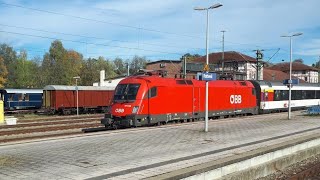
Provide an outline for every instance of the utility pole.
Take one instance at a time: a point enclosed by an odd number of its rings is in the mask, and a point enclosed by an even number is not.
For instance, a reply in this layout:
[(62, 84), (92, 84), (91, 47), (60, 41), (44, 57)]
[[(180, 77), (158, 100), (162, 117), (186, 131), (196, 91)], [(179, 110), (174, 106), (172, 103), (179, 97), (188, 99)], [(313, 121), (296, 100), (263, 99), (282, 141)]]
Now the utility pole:
[(221, 32), (223, 33), (222, 38), (222, 77), (224, 74), (224, 33), (227, 31), (223, 30)]
[(265, 50), (261, 50), (257, 49), (258, 50), (254, 50), (252, 51), (256, 51), (256, 80), (259, 80), (259, 74), (261, 67), (259, 61), (261, 61), (263, 59), (263, 55), (262, 51), (263, 51)]
[(315, 67), (319, 69), (318, 72), (318, 84), (320, 84), (320, 55), (319, 57), (318, 66)]
[(184, 56), (183, 69), (183, 78), (186, 79), (186, 70), (187, 58), (188, 57)]
[(127, 76), (129, 77), (130, 74), (129, 69), (129, 61), (127, 64)]

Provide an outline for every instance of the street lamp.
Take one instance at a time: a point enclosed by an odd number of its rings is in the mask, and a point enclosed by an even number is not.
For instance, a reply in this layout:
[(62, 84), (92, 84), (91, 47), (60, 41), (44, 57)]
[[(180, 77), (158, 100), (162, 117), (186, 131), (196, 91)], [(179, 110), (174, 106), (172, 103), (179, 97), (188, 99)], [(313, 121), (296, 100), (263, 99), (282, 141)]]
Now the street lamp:
[[(198, 10), (201, 11), (206, 10), (207, 16), (206, 34), (206, 66), (206, 71), (208, 74), (209, 68), (209, 56), (208, 52), (209, 46), (209, 9), (213, 9), (218, 8), (222, 6), (222, 4), (218, 3), (208, 7), (210, 8), (195, 7), (194, 10)], [(205, 132), (208, 132), (208, 81), (206, 81), (205, 88)]]
[(223, 35), (222, 36), (222, 77), (224, 74), (224, 33), (227, 31), (223, 30), (221, 31)]
[(79, 110), (78, 101), (79, 103), (78, 98), (78, 89), (77, 82), (80, 78), (80, 76), (77, 76), (72, 78), (76, 80), (76, 101), (77, 105), (76, 103), (77, 111), (77, 117), (79, 114)]
[(292, 76), (291, 78), (292, 74), (292, 37), (297, 36), (299, 36), (303, 34), (304, 33), (294, 33), (296, 34), (288, 35), (284, 35), (280, 37), (283, 37), (290, 38), (290, 60), (289, 75), (289, 82), (288, 80), (289, 88), (289, 94), (288, 109), (288, 118), (290, 121), (291, 117), (291, 96), (292, 80)]

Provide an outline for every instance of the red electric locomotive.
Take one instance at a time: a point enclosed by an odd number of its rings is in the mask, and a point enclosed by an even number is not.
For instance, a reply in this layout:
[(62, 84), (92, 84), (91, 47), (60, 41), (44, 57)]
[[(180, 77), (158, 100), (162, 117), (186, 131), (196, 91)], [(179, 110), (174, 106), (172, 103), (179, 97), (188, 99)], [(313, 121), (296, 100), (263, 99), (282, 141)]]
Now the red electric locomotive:
[[(195, 119), (201, 119), (205, 117), (205, 81), (157, 77), (159, 76), (132, 76), (121, 81), (116, 88), (110, 111), (100, 122), (107, 127), (133, 127), (154, 124), (166, 123), (169, 121), (183, 121)], [(234, 81), (218, 80), (209, 82), (209, 98), (208, 111), (209, 117), (214, 117), (244, 114), (258, 114), (257, 102), (255, 89), (251, 82), (247, 81)]]

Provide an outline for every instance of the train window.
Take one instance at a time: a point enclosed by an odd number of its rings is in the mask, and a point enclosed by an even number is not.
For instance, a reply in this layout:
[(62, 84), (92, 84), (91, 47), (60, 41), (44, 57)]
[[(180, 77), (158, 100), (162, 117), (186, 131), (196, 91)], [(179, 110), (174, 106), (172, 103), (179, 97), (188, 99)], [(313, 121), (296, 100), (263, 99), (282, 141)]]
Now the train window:
[(256, 96), (256, 92), (254, 88), (252, 88), (252, 95)]
[(119, 84), (116, 89), (115, 91), (114, 98), (115, 101), (120, 100), (135, 100), (140, 86), (140, 84)]
[(281, 91), (280, 95), (281, 93), (280, 100), (288, 100), (289, 96), (289, 91), (287, 90), (281, 90)]
[(14, 95), (13, 94), (9, 94), (8, 96), (8, 100), (10, 101), (14, 101), (13, 100)]
[(18, 94), (18, 101), (23, 101), (24, 98), (24, 94)]
[(306, 90), (306, 99), (315, 99), (316, 95), (316, 91), (312, 90), (308, 90), (307, 92)]
[(280, 97), (280, 91), (279, 90), (275, 90), (274, 93), (274, 101), (280, 101), (281, 100)]
[(24, 99), (25, 101), (29, 101), (30, 97), (29, 99), (29, 94), (25, 94)]
[(316, 91), (316, 99), (320, 99), (320, 91), (318, 91), (320, 90)]
[(153, 87), (149, 90), (150, 98), (157, 96), (157, 87)]
[(292, 90), (292, 95), (291, 93), (292, 100), (301, 100), (302, 98), (302, 91), (298, 90)]
[(186, 80), (186, 82), (188, 85), (192, 85), (194, 83), (190, 80)]
[(179, 84), (183, 85), (184, 84), (188, 84), (184, 81), (186, 80), (176, 80), (176, 83)]
[(301, 99), (306, 99), (306, 95), (307, 97), (306, 92), (304, 89), (302, 92), (301, 90), (301, 95), (302, 93)]

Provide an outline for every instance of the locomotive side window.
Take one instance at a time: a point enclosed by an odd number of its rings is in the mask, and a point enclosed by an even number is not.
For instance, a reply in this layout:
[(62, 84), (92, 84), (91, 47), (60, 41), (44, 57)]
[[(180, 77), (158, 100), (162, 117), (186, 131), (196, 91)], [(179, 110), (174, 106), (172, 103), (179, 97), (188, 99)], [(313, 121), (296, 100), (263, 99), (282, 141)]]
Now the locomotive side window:
[(252, 95), (256, 96), (256, 92), (254, 88), (252, 88)]
[(245, 81), (241, 81), (240, 84), (242, 86), (247, 86), (246, 82)]
[(149, 91), (149, 98), (151, 98), (157, 96), (157, 87), (152, 87)]

